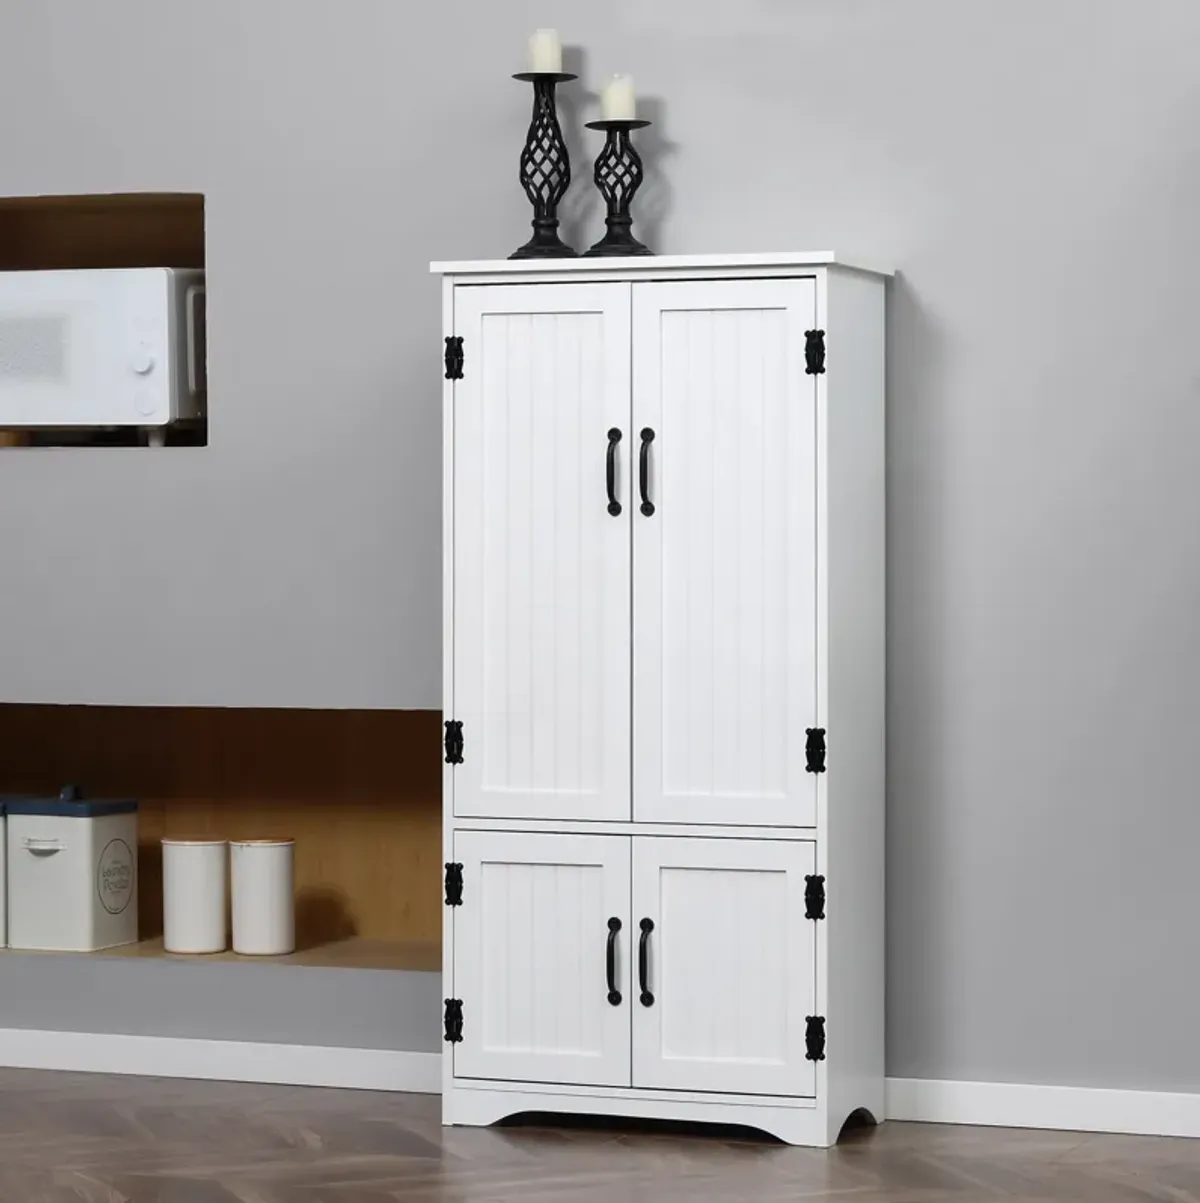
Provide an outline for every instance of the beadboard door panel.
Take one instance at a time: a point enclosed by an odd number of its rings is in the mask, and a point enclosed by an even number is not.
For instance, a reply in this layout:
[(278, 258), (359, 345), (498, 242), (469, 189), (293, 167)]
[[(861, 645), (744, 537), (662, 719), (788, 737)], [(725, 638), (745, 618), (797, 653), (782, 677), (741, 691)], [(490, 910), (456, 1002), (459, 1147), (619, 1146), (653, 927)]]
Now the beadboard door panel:
[[(462, 905), (449, 910), (454, 926), (454, 990), (463, 1003), (463, 1042), (454, 1045), (454, 1075), (463, 1078), (617, 1086), (630, 1086), (631, 937), (629, 930), (630, 840), (626, 837), (480, 832), (457, 832), (453, 852), (463, 867)], [(622, 925), (613, 940), (614, 979), (619, 1001), (611, 1001), (607, 970), (611, 919)]]
[(638, 283), (633, 286), (633, 396), (635, 433), (646, 450), (648, 505), (638, 505), (633, 516), (634, 584), (634, 818), (650, 822), (813, 827), (816, 816), (815, 777), (806, 772), (805, 729), (817, 725), (816, 582), (816, 377), (806, 374), (805, 332), (816, 325), (816, 285), (812, 279)]
[(647, 920), (653, 926), (646, 936), (646, 990), (639, 984), (633, 1007), (633, 1083), (635, 1087), (789, 1096), (815, 1096), (816, 1064), (806, 1059), (806, 1018), (816, 1012), (816, 923), (805, 914), (806, 875), (815, 873), (815, 843), (635, 837), (633, 843), (633, 922), (640, 940)]
[[(454, 814), (496, 818), (613, 820), (630, 818), (630, 532), (629, 528), (630, 318), (628, 284), (487, 287), (457, 290), (454, 311), (455, 330), (464, 341), (464, 375), (454, 388), (454, 715), (463, 725), (463, 761), (453, 774)], [(606, 475), (612, 430), (615, 495), (621, 512), (611, 514)]]

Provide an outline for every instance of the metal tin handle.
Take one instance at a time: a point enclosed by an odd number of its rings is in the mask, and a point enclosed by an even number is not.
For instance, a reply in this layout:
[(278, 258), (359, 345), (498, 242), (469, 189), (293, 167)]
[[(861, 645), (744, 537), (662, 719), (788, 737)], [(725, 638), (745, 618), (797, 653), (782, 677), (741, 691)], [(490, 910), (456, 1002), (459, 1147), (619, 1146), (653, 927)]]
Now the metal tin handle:
[(33, 854), (52, 854), (64, 850), (64, 846), (59, 839), (41, 839), (27, 836), (23, 841), (23, 846)]

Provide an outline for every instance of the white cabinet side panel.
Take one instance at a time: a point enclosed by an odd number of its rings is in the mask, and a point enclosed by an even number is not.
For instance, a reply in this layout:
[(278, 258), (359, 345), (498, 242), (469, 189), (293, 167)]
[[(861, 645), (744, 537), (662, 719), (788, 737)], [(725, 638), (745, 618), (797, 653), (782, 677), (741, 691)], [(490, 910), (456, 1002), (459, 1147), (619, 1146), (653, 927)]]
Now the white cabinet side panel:
[[(442, 470), (442, 653), (443, 720), (452, 718), (454, 709), (453, 675), (454, 523), (454, 382), (443, 377), (442, 392), (443, 415)], [(453, 861), (453, 810), (454, 766), (446, 763), (443, 757), (442, 772), (443, 793), (442, 800), (443, 847), (445, 862)], [(442, 979), (446, 995), (453, 996), (453, 924), (451, 916), (447, 914), (442, 931)], [(444, 336), (452, 336), (454, 329), (454, 303), (456, 288), (450, 279), (442, 281), (442, 328)], [(453, 1057), (448, 1053), (442, 1059), (443, 1108), (452, 1088), (453, 1074)]]
[[(457, 288), (454, 326), (464, 339), (465, 375), (455, 388), (455, 486), (454, 717), (463, 723), (464, 762), (455, 769), (454, 810), (460, 816), (550, 819), (621, 819), (630, 817), (630, 732), (629, 365), (629, 288), (617, 285)], [(621, 516), (609, 515), (605, 476), (609, 429), (624, 433), (618, 452), (618, 490), (625, 504)]]
[[(454, 1074), (459, 1078), (629, 1086), (631, 948), (628, 918), (630, 890), (630, 841), (625, 837), (537, 835), (461, 831), (454, 836), (455, 857), (463, 866), (463, 904), (453, 909), (455, 991), (463, 1006), (463, 1041), (454, 1047)], [(615, 947), (620, 1005), (609, 1003), (606, 961), (610, 917), (622, 920)]]
[(828, 772), (822, 777), (825, 872), (828, 879), (825, 980), (828, 1012), (828, 1117), (835, 1130), (855, 1109), (866, 1108), (882, 1120), (884, 1069), (885, 933), (885, 540), (885, 283), (862, 275), (830, 271), (827, 284), (828, 362), (824, 378), (822, 499), (824, 584), (820, 615), (828, 661), (822, 673), (822, 714), (828, 726)]
[(805, 918), (805, 877), (815, 872), (815, 846), (811, 843), (634, 837), (633, 920), (640, 939), (643, 919), (654, 923), (648, 939), (648, 1006), (639, 991), (633, 1006), (633, 1085), (652, 1088), (788, 1096), (814, 1096), (816, 1083), (815, 1064), (806, 1060), (805, 1024), (815, 1005), (815, 923)]
[(650, 488), (655, 513), (634, 512), (634, 818), (643, 821), (811, 826), (815, 820), (816, 792), (813, 776), (805, 772), (805, 730), (816, 720), (816, 379), (805, 372), (805, 332), (815, 324), (816, 287), (813, 279), (638, 284), (634, 285), (634, 429), (652, 429)]

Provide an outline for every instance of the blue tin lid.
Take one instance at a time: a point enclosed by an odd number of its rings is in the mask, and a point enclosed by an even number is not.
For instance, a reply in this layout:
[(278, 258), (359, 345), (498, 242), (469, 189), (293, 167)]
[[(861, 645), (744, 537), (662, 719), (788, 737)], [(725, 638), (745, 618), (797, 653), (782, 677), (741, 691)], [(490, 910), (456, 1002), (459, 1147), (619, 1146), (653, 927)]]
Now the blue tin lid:
[(68, 786), (63, 788), (57, 798), (10, 797), (0, 800), (0, 813), (11, 815), (26, 815), (81, 818), (86, 819), (138, 812), (138, 802), (131, 800), (84, 800), (78, 787)]

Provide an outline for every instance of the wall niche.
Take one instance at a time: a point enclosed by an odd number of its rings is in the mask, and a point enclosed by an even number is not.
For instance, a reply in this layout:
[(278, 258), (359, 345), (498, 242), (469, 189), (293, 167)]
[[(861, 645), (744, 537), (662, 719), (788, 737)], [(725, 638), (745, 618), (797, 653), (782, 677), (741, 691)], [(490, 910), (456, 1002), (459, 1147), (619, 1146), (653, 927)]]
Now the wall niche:
[[(205, 200), (200, 193), (131, 193), (54, 196), (0, 197), (0, 272), (160, 267), (200, 270), (205, 268)], [(153, 431), (139, 426), (0, 428), (0, 448), (63, 446), (205, 446), (208, 440), (207, 405), (202, 415)], [(206, 366), (207, 352), (202, 324), (194, 354), (200, 357), (201, 371)]]

